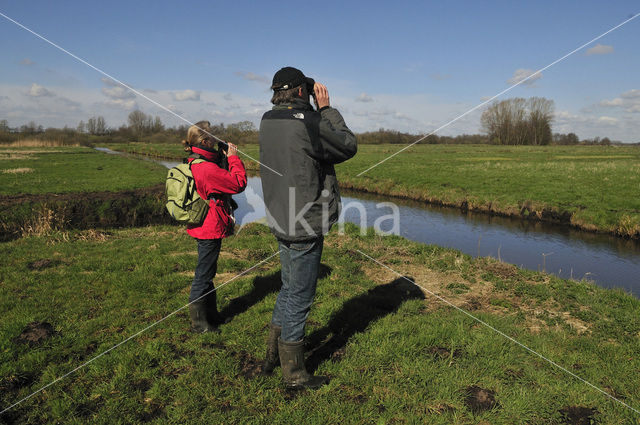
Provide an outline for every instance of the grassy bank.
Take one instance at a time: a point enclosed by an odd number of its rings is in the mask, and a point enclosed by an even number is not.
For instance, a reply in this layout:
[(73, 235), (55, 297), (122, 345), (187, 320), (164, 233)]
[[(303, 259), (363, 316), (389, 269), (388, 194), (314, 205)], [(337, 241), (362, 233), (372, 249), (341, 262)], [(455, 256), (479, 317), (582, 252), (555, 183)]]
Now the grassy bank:
[(399, 147), (387, 145), (379, 146), (362, 145), (355, 158), (338, 167), (341, 183), (348, 188), (453, 206), (468, 210), (561, 222), (588, 230), (593, 230), (631, 237), (640, 237), (640, 197), (636, 196), (640, 188), (640, 150), (637, 146), (623, 147), (576, 146), (514, 147), (481, 145), (469, 146), (445, 145), (417, 145), (358, 177), (359, 173), (396, 152)]
[[(586, 230), (610, 233), (626, 237), (640, 238), (640, 188), (640, 149), (636, 146), (621, 147), (581, 146), (548, 146), (544, 147), (475, 145), (422, 145), (418, 144), (359, 177), (356, 175), (401, 149), (396, 145), (360, 145), (356, 157), (337, 167), (341, 187), (382, 195), (400, 197), (479, 212), (562, 223)], [(109, 145), (113, 149), (178, 159), (185, 155), (178, 144), (156, 145), (131, 143)], [(248, 145), (241, 148), (254, 158), (258, 158), (258, 146)], [(259, 171), (258, 164), (243, 156), (246, 167), (252, 171)]]
[[(263, 357), (267, 326), (279, 284), (279, 266), (276, 258), (219, 289), (220, 310), (232, 318), (219, 335), (194, 335), (188, 332), (187, 312), (182, 311), (1, 416), (0, 421), (39, 423), (112, 423), (116, 416), (121, 422), (294, 423), (428, 423), (443, 424), (589, 423), (575, 420), (590, 417), (602, 424), (640, 423), (636, 414), (359, 254), (358, 249), (386, 264), (599, 387), (639, 409), (640, 390), (636, 381), (640, 368), (640, 301), (623, 293), (524, 270), (486, 258), (474, 259), (454, 251), (415, 243), (396, 237), (360, 236), (356, 227), (347, 225), (347, 235), (330, 234), (326, 241), (317, 298), (308, 322), (309, 365), (332, 378), (330, 385), (316, 392), (289, 393), (281, 387), (279, 370), (272, 376), (260, 376), (257, 366)], [(25, 396), (185, 304), (196, 259), (195, 244), (179, 227), (151, 227), (108, 231), (76, 231), (24, 238), (0, 245), (0, 307), (4, 313), (0, 328), (0, 402), (3, 407)], [(278, 250), (266, 227), (252, 224), (224, 243), (216, 281), (218, 285)]]
[(107, 155), (87, 147), (63, 147), (49, 148), (45, 147), (25, 148), (0, 147), (0, 195), (60, 193), (127, 190), (156, 185), (166, 177), (166, 168), (155, 163), (114, 155)]
[(165, 198), (162, 183), (166, 175), (166, 168), (150, 162), (101, 153), (89, 148), (6, 147), (0, 149), (0, 207), (2, 211), (0, 218), (0, 242), (29, 234), (38, 234), (55, 229), (136, 226), (154, 223), (167, 223), (170, 219), (164, 211)]

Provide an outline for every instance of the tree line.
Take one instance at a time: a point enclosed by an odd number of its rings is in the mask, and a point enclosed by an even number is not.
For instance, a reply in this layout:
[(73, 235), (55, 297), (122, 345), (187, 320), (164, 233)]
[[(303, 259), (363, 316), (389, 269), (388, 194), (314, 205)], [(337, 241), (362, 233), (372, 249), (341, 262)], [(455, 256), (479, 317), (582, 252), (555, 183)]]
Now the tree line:
[[(545, 98), (533, 97), (528, 99), (514, 98), (494, 102), (482, 112), (481, 123), (484, 134), (467, 134), (452, 136), (429, 135), (420, 142), (426, 144), (489, 144), (512, 145), (547, 145), (551, 144), (564, 145), (590, 144), (607, 145), (614, 143), (608, 137), (580, 140), (575, 133), (561, 134), (557, 133), (553, 134), (551, 126), (554, 118), (554, 101)], [(17, 128), (10, 128), (6, 120), (0, 120), (0, 143), (8, 143), (27, 138), (31, 138), (58, 142), (62, 144), (92, 144), (100, 141), (113, 143), (138, 141), (152, 143), (173, 143), (185, 137), (188, 128), (187, 124), (171, 127), (166, 127), (159, 116), (154, 116), (135, 109), (128, 116), (127, 123), (117, 128), (109, 128), (103, 116), (96, 116), (80, 121), (76, 128), (44, 128), (32, 121)], [(258, 144), (258, 130), (250, 120), (229, 124), (220, 123), (212, 126), (214, 135), (237, 144)], [(362, 144), (394, 144), (407, 145), (414, 142), (424, 136), (382, 128), (376, 131), (357, 133), (358, 142)]]

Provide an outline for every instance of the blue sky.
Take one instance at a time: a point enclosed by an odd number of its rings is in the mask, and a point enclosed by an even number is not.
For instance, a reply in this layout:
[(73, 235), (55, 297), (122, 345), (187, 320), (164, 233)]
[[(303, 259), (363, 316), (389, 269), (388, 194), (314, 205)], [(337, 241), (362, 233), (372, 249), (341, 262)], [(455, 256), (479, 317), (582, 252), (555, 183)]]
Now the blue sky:
[[(460, 2), (324, 2), (318, 4), (287, 2), (43, 2), (0, 2), (0, 11), (180, 114), (190, 121), (235, 122), (248, 119), (256, 123), (269, 105), (268, 85), (275, 70), (292, 64), (328, 86), (334, 104), (355, 131), (374, 130), (382, 127), (417, 133), (429, 132), (511, 85), (515, 77), (539, 69), (640, 11), (639, 2), (551, 1), (525, 2), (502, 1)], [(0, 47), (4, 55), (0, 70), (0, 117), (15, 126), (33, 120), (46, 126), (75, 126), (93, 115), (104, 115), (109, 126), (120, 126), (134, 107), (160, 117), (171, 126), (179, 120), (104, 78), (99, 74), (0, 16)], [(542, 73), (542, 77), (509, 92), (504, 97), (542, 96), (554, 100), (556, 108), (554, 131), (575, 132), (582, 137), (604, 136), (629, 142), (640, 142), (640, 53), (636, 47), (640, 36), (640, 17)], [(478, 133), (480, 129), (479, 111), (442, 130), (440, 134)]]

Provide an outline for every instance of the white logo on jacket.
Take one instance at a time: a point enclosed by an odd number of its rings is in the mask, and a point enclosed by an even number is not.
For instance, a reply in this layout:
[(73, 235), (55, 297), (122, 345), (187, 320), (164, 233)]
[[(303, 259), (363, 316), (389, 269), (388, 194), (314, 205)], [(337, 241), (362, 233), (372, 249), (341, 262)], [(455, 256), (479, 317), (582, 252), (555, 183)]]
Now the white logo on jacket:
[(304, 119), (304, 114), (302, 113), (295, 113), (293, 116), (296, 118), (300, 119)]

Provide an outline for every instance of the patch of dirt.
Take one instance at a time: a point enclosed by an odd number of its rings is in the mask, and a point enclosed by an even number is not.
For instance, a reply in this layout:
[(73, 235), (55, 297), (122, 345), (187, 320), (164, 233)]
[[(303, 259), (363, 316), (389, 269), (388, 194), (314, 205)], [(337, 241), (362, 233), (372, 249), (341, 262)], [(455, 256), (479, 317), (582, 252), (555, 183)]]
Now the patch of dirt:
[(293, 400), (307, 391), (303, 388), (297, 388), (293, 389), (289, 388), (284, 388), (286, 389), (278, 389), (278, 390), (283, 396), (284, 400), (289, 401)]
[(27, 373), (18, 373), (3, 377), (0, 381), (0, 392), (19, 390), (26, 387), (30, 386), (36, 380), (34, 375)]
[(42, 259), (31, 262), (26, 266), (30, 270), (42, 270), (53, 266), (57, 264), (57, 261), (49, 259)]
[(509, 279), (514, 277), (518, 275), (518, 271), (517, 267), (511, 264), (504, 263), (500, 262), (491, 262), (484, 267), (485, 270), (490, 272), (499, 277), (505, 279)]
[[(403, 264), (398, 268), (408, 276), (413, 276), (413, 280), (416, 284), (427, 296), (429, 309), (433, 306), (443, 305), (441, 301), (433, 298), (432, 294), (436, 294), (458, 307), (467, 311), (476, 311), (480, 310), (493, 314), (513, 314), (518, 311), (524, 313), (526, 318), (525, 325), (530, 332), (537, 333), (544, 329), (562, 329), (560, 324), (550, 325), (542, 318), (556, 318), (567, 324), (579, 334), (590, 332), (590, 324), (575, 317), (568, 312), (563, 310), (561, 305), (552, 299), (541, 305), (534, 305), (524, 302), (517, 296), (511, 295), (507, 299), (513, 308), (506, 309), (498, 305), (492, 305), (489, 301), (495, 297), (494, 285), (478, 280), (474, 283), (464, 278), (455, 272), (437, 272), (419, 264)], [(372, 267), (363, 267), (363, 271), (367, 277), (376, 282), (385, 283), (398, 277), (395, 273), (372, 264)], [(514, 278), (517, 274), (517, 268), (512, 265), (496, 262), (492, 262), (482, 267), (504, 278), (508, 276)], [(470, 289), (464, 293), (452, 293), (446, 290), (447, 286), (453, 283), (466, 285)], [(386, 253), (394, 258), (403, 258), (400, 253)], [(385, 264), (385, 258), (378, 260)]]
[(454, 349), (453, 352), (449, 349), (445, 347), (435, 346), (429, 347), (426, 351), (430, 354), (441, 359), (458, 358), (462, 355), (462, 350), (458, 349)]
[(595, 417), (594, 417), (597, 412), (596, 408), (590, 408), (582, 406), (568, 406), (563, 408), (559, 410), (564, 424), (573, 425), (589, 425), (596, 424)]
[(44, 322), (30, 322), (27, 326), (22, 332), (22, 333), (13, 339), (13, 342), (17, 344), (27, 344), (31, 346), (35, 346), (52, 337), (57, 333), (51, 324)]
[(222, 343), (214, 343), (206, 342), (202, 344), (202, 347), (218, 350), (225, 350), (228, 348)]
[(474, 385), (466, 388), (465, 404), (475, 413), (477, 413), (499, 407), (499, 403), (495, 399), (495, 394), (493, 391), (479, 387)]
[(252, 379), (262, 374), (262, 362), (254, 357), (248, 353), (244, 351), (238, 352), (231, 352), (232, 356), (239, 362), (240, 367), (240, 371), (238, 375), (246, 379)]
[(347, 395), (347, 399), (358, 404), (364, 404), (369, 400), (369, 396), (365, 394), (359, 393), (361, 394), (357, 394)]

